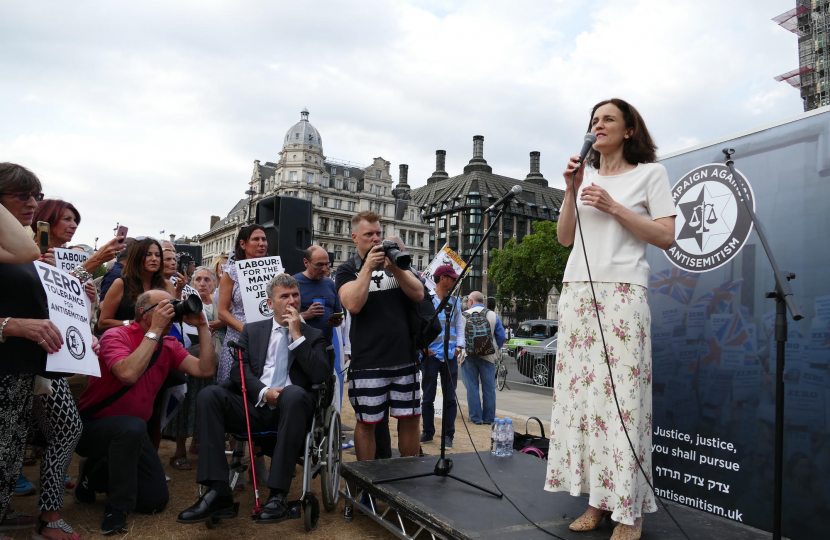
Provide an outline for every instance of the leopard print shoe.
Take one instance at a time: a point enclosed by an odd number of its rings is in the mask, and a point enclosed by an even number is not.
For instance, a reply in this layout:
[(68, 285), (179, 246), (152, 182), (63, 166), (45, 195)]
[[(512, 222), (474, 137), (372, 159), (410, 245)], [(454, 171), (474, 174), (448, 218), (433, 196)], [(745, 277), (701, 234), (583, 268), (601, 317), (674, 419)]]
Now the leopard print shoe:
[(611, 540), (638, 540), (641, 538), (642, 530), (642, 523), (638, 526), (632, 526), (621, 523), (615, 527), (612, 535)]
[(595, 530), (603, 519), (607, 519), (608, 522), (611, 523), (611, 512), (607, 511), (599, 515), (589, 515), (587, 512), (578, 518), (572, 523), (569, 525), (569, 529), (573, 531), (580, 532)]

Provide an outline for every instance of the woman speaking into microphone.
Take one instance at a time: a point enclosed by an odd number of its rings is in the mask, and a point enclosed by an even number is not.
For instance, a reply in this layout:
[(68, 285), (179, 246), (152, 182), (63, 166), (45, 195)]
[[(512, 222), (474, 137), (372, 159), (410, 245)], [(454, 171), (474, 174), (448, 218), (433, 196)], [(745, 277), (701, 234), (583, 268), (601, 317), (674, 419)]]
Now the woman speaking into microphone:
[[(666, 250), (673, 243), (675, 210), (665, 168), (656, 162), (656, 148), (637, 109), (620, 99), (610, 99), (593, 106), (589, 129), (597, 138), (581, 169), (579, 155), (571, 158), (564, 173), (567, 187), (557, 227), (558, 241), (565, 246), (574, 246), (567, 263), (559, 306), (559, 335), (551, 423), (551, 442), (545, 488), (549, 491), (568, 491), (572, 496), (589, 493), (589, 508), (569, 526), (574, 531), (594, 530), (605, 517), (618, 522), (611, 540), (640, 539), (643, 515), (658, 510), (642, 471), (652, 479), (651, 460), (652, 400), (651, 317), (646, 291), (650, 269), (645, 256), (647, 243)], [(576, 199), (583, 231), (580, 235), (574, 204)], [(600, 324), (607, 346), (608, 364), (600, 333)], [(637, 454), (632, 454), (626, 432)], [(595, 306), (591, 283), (598, 299)]]

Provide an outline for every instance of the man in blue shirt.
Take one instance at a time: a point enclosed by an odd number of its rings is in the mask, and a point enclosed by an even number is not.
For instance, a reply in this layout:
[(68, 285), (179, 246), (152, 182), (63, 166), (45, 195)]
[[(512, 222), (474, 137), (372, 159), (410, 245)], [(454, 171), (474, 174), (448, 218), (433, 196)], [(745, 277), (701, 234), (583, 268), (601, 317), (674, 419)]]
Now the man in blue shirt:
[(304, 262), (306, 270), (293, 276), (299, 283), (301, 302), (301, 316), (309, 326), (322, 331), (328, 343), (332, 342), (333, 327), (339, 326), (343, 320), (343, 309), (336, 291), (335, 282), (325, 276), (331, 265), (328, 254), (321, 246), (312, 245), (304, 253)]
[[(447, 381), (446, 372), (441, 366), (445, 359), (444, 348), (444, 331), (446, 315), (443, 309), (439, 316), (442, 332), (428, 348), (428, 357), (422, 361), (423, 388), (422, 409), (423, 427), (420, 442), (430, 442), (435, 435), (434, 416), (434, 404), (438, 375), (442, 373), (441, 382), (443, 397), (443, 417), (446, 421), (445, 446), (451, 450), (455, 429), (455, 421), (457, 414), (457, 404), (455, 398), (458, 375), (458, 364), (456, 358), (465, 345), (464, 334), (464, 320), (459, 298), (452, 298), (451, 302), (454, 306), (451, 320), (447, 363), (451, 377)], [(433, 304), (437, 308), (444, 296), (448, 294), (458, 276), (452, 265), (444, 265), (437, 268), (433, 276), (436, 286), (432, 298)]]
[[(467, 355), (462, 365), (462, 375), (467, 394), (468, 408), (471, 421), (476, 424), (490, 424), (494, 421), (496, 396), (495, 389), (495, 362), (506, 339), (505, 330), (498, 316), (484, 306), (484, 298), (481, 292), (474, 291), (469, 294), (469, 308), (463, 313), (467, 322), (465, 328), (465, 338), (470, 335), (466, 331), (466, 326), (470, 326), (473, 321), (477, 322), (481, 319), (482, 324), (486, 318), (493, 353), (474, 355), (473, 343), (466, 342)], [(481, 383), (481, 400), (479, 396), (479, 379)]]

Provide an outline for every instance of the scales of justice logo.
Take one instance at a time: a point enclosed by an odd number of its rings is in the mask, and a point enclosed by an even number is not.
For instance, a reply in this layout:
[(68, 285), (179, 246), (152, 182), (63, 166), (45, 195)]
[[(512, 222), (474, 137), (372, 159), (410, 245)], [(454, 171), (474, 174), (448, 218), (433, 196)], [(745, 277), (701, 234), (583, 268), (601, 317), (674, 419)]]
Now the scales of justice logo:
[[(720, 267), (735, 257), (746, 243), (752, 228), (752, 221), (744, 204), (742, 190), (725, 164), (707, 164), (688, 172), (673, 187), (671, 192), (677, 212), (675, 227), (675, 241), (665, 254), (674, 265), (684, 270), (694, 272), (704, 272)], [(755, 208), (753, 191), (745, 177), (740, 175), (749, 193), (749, 203)]]
[(273, 317), (273, 312), (269, 306), (268, 307), (267, 299), (263, 299), (260, 303), (258, 307), (259, 311), (263, 317)]
[(85, 343), (79, 330), (73, 326), (70, 326), (67, 330), (65, 337), (65, 341), (69, 352), (75, 359), (80, 360), (85, 357)]

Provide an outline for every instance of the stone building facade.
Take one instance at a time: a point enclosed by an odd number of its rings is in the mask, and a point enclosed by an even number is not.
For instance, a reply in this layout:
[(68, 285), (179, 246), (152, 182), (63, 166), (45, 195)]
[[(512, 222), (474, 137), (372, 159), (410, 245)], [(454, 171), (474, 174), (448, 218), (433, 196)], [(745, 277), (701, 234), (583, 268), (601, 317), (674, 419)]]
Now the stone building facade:
[(420, 209), (429, 229), (428, 251), (433, 254), (446, 243), (466, 260), (470, 258), (492, 220), (497, 216), (498, 210), (486, 212), (487, 208), (518, 184), (523, 191), (510, 202), (479, 255), (472, 262), (472, 267), (462, 287), (462, 295), (478, 289), (486, 296), (494, 296), (497, 287), (487, 278), (490, 250), (502, 248), (512, 237), (520, 241), (525, 235), (532, 234), (532, 222), (543, 220), (556, 221), (564, 198), (563, 190), (548, 187), (548, 183), (540, 171), (540, 152), (530, 152), (530, 171), (525, 179), (521, 180), (494, 174), (491, 167), (484, 158), (483, 148), (484, 136), (475, 136), (473, 140), (473, 157), (460, 175), (450, 177), (445, 168), (446, 151), (436, 151), (436, 170), (427, 181), (427, 185), (409, 192), (412, 204)]
[(409, 201), (410, 188), (407, 183), (408, 165), (402, 164), (399, 168), (399, 184), (393, 188), (393, 179), (390, 171), (391, 163), (380, 157), (374, 158), (370, 164), (363, 166), (351, 162), (329, 158), (324, 155), (320, 132), (308, 121), (309, 111), (303, 109), (300, 121), (289, 129), (285, 136), (277, 162), (255, 160), (249, 184), (249, 198), (241, 199), (224, 219), (212, 216), (210, 230), (199, 236), (199, 242), (203, 247), (203, 264), (208, 264), (232, 248), (239, 229), (253, 219), (257, 202), (264, 197), (275, 195), (297, 197), (311, 201), (313, 208), (313, 243), (321, 246), (334, 255), (334, 268), (355, 254), (355, 245), (351, 239), (350, 220), (357, 213), (367, 209), (382, 215), (381, 224), (384, 236), (398, 236), (403, 240), (415, 266), (420, 269), (429, 264), (428, 238), (430, 229), (423, 221), (419, 210), (413, 207), (407, 208), (400, 219), (395, 219), (396, 201)]

